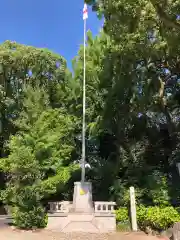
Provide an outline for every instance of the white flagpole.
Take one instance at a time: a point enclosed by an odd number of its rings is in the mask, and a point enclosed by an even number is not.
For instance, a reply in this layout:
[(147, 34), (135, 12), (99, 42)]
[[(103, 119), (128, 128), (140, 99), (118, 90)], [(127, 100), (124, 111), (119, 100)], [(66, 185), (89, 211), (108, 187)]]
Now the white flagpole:
[(86, 151), (86, 139), (85, 141), (86, 135), (86, 16), (84, 19), (84, 63), (83, 80), (83, 111), (82, 128), (82, 164), (81, 177), (81, 181), (84, 182), (85, 180), (85, 169)]

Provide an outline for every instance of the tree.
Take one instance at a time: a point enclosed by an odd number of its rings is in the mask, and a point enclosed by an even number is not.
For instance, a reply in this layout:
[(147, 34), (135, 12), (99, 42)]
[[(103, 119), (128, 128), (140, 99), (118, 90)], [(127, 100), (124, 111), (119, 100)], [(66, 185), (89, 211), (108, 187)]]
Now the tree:
[[(179, 125), (175, 119), (179, 114), (179, 85), (178, 81), (179, 77), (179, 62), (178, 58), (179, 46), (177, 42), (179, 35), (177, 29), (168, 23), (166, 24), (151, 1), (119, 1), (96, 1), (93, 6), (96, 11), (101, 11), (105, 19), (104, 30), (109, 38), (110, 46), (105, 45), (102, 60), (100, 64), (99, 83), (100, 89), (105, 93), (101, 105), (103, 108), (97, 114), (100, 121), (100, 126), (101, 132), (106, 131), (113, 137), (116, 147), (114, 159), (118, 159), (116, 167), (117, 170), (115, 179), (122, 180), (127, 183), (126, 186), (132, 184), (140, 188), (146, 188), (141, 184), (143, 175), (150, 175), (156, 179), (156, 172), (157, 168), (164, 176), (168, 178), (168, 184), (172, 186), (172, 176), (178, 175), (175, 164), (178, 157)], [(167, 1), (164, 9), (167, 14), (178, 13), (178, 1), (175, 1), (174, 5)], [(96, 69), (92, 62), (91, 60), (91, 68)], [(93, 49), (94, 45), (89, 52), (93, 55)], [(172, 193), (168, 186), (166, 190)], [(142, 181), (148, 183), (148, 179)], [(102, 56), (101, 52), (98, 56)]]
[[(134, 6), (134, 3), (137, 8), (142, 8), (146, 5), (151, 5), (156, 13), (166, 27), (173, 28), (179, 30), (180, 30), (180, 25), (178, 21), (179, 13), (179, 1), (173, 1), (161, 0), (157, 1), (153, 0), (143, 1), (142, 0), (137, 2), (133, 1), (126, 2), (119, 0), (110, 1), (108, 0), (87, 0), (86, 2), (91, 5), (92, 5), (93, 10), (97, 11), (100, 15), (101, 17), (101, 14), (106, 14), (108, 13), (108, 9), (111, 9), (110, 15), (113, 11), (114, 14), (116, 12), (112, 10), (116, 4), (116, 8), (118, 5), (122, 7), (120, 10), (123, 10), (123, 5), (125, 6), (125, 3), (129, 5), (130, 6)], [(109, 15), (104, 15), (107, 16)]]
[(66, 63), (64, 59), (60, 56), (52, 52), (47, 49), (43, 49), (27, 46), (10, 41), (7, 41), (0, 45), (0, 80), (1, 102), (0, 106), (1, 112), (0, 118), (1, 126), (0, 154), (3, 158), (6, 154), (3, 150), (4, 142), (8, 140), (10, 135), (15, 133), (17, 129), (13, 125), (12, 120), (18, 116), (19, 108), (21, 100), (21, 96), (23, 93), (24, 85), (28, 84), (35, 87), (38, 86), (44, 86), (48, 91), (51, 100), (53, 98), (53, 90), (59, 81), (63, 82), (66, 74)]
[[(128, 201), (127, 196), (129, 186), (133, 185), (137, 190), (138, 202), (149, 204), (168, 204), (180, 194), (179, 187), (175, 182), (177, 175), (177, 170), (175, 165), (179, 158), (179, 105), (180, 101), (179, 86), (180, 67), (179, 62), (179, 23), (175, 18), (179, 8), (178, 1), (145, 1), (104, 0), (95, 2), (88, 1), (99, 14), (103, 14), (105, 21), (103, 29), (95, 39), (89, 31), (86, 52), (86, 64), (87, 102), (86, 107), (87, 135), (86, 144), (87, 160), (92, 168), (87, 171), (87, 178), (92, 179), (96, 199), (106, 200), (113, 199), (119, 204), (127, 205)], [(15, 188), (9, 185), (4, 196), (8, 199), (8, 191), (14, 189), (18, 192), (19, 177), (12, 178), (13, 169), (12, 156), (17, 161), (16, 169), (19, 165), (23, 176), (27, 176), (23, 169), (25, 158), (27, 165), (27, 169), (31, 167), (31, 175), (29, 181), (33, 181), (32, 187), (28, 188), (30, 184), (24, 184), (24, 190), (36, 192), (40, 194), (33, 198), (37, 210), (41, 206), (41, 202), (48, 194), (57, 191), (63, 192), (64, 183), (72, 183), (74, 166), (70, 164), (81, 157), (81, 127), (82, 105), (83, 53), (83, 46), (81, 46), (78, 54), (73, 61), (73, 75), (66, 68), (66, 64), (62, 58), (47, 51), (17, 45), (16, 53), (22, 56), (26, 53), (28, 64), (28, 75), (24, 74), (24, 81), (33, 87), (24, 98), (24, 84), (19, 84), (18, 99), (8, 93), (9, 99), (16, 99), (12, 109), (5, 100), (2, 89), (2, 105), (5, 110), (7, 105), (14, 117), (12, 123), (15, 128), (13, 134), (17, 133), (10, 142), (10, 153), (7, 159), (3, 160), (2, 169), (9, 172), (10, 180), (8, 184), (14, 184)], [(14, 50), (8, 41), (4, 48), (7, 55), (14, 56)], [(24, 62), (20, 62), (21, 67), (20, 72), (27, 73)], [(33, 61), (33, 69), (30, 64), (32, 55), (40, 61)], [(18, 67), (14, 73), (15, 79), (19, 79)], [(65, 184), (65, 191), (69, 197), (69, 185)], [(24, 206), (19, 206), (14, 209), (22, 210)], [(57, 156), (61, 156), (62, 162), (58, 160)], [(37, 185), (35, 176), (40, 180)], [(57, 188), (57, 181), (61, 183)], [(29, 221), (31, 226), (33, 217)], [(9, 61), (7, 69), (11, 66)], [(66, 130), (61, 126), (66, 125)], [(16, 198), (15, 203), (20, 202)], [(10, 171), (7, 165), (11, 166)]]
[(15, 123), (19, 130), (15, 136), (12, 136), (8, 145), (10, 153), (8, 157), (1, 160), (1, 169), (8, 174), (8, 179), (6, 188), (2, 193), (2, 197), (5, 203), (12, 206), (13, 219), (16, 226), (23, 228), (43, 227), (47, 224), (46, 215), (42, 207), (42, 201), (49, 196), (49, 195), (58, 191), (62, 191), (63, 187), (70, 177), (72, 172), (78, 168), (73, 164), (69, 164), (69, 160), (74, 147), (73, 135), (75, 124), (75, 118), (62, 109), (52, 109), (49, 102), (49, 97), (46, 91), (42, 87), (34, 89), (31, 87), (27, 87), (23, 97), (22, 110)]

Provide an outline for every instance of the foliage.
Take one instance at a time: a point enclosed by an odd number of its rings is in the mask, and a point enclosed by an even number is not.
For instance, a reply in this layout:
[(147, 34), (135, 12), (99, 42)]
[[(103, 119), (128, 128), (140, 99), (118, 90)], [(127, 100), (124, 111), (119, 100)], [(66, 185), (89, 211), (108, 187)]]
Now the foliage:
[(47, 226), (48, 218), (46, 213), (41, 205), (37, 206), (37, 202), (33, 202), (34, 205), (28, 208), (29, 209), (24, 209), (24, 212), (23, 209), (20, 207), (14, 207), (13, 210), (12, 214), (13, 220), (14, 225), (22, 229), (30, 229), (43, 228)]
[[(156, 194), (163, 195), (164, 199), (158, 200), (160, 204), (166, 204), (171, 200), (171, 196), (176, 192), (178, 196), (178, 191), (173, 190), (172, 183), (176, 174), (176, 167), (170, 158), (174, 153), (174, 147), (178, 143), (176, 138), (170, 136), (168, 118), (156, 104), (152, 104), (153, 98), (160, 91), (152, 86), (146, 88), (145, 74), (150, 74), (146, 77), (155, 77), (149, 70), (141, 73), (141, 65), (138, 71), (136, 69), (138, 63), (136, 58), (132, 59), (132, 66), (135, 70), (126, 68), (128, 64), (130, 51), (123, 47), (121, 48), (105, 33), (101, 31), (98, 37), (94, 38), (88, 32), (88, 44), (86, 49), (87, 63), (87, 123), (88, 127), (87, 131), (89, 144), (92, 138), (94, 142), (91, 153), (88, 152), (87, 159), (93, 167), (93, 170), (89, 173), (94, 185), (95, 185), (97, 197), (102, 199), (102, 196), (98, 195), (101, 184), (104, 180), (103, 176), (108, 173), (109, 178), (106, 178), (108, 192), (104, 193), (104, 197), (114, 199), (119, 205), (126, 204), (127, 200), (123, 200), (122, 196), (128, 196), (128, 192), (129, 186), (133, 185), (137, 189), (139, 202), (143, 204), (143, 199), (150, 204), (157, 200)], [(74, 66), (74, 77), (77, 82), (82, 77), (83, 61), (83, 52), (80, 48), (79, 56), (75, 59)], [(160, 191), (162, 181), (157, 179), (158, 175), (165, 179), (164, 188)], [(138, 93), (138, 85), (143, 87), (144, 94)], [(169, 171), (173, 171), (173, 178), (170, 177)], [(129, 75), (131, 71), (135, 71), (135, 74)], [(117, 71), (121, 65), (121, 73)], [(177, 125), (172, 127), (179, 129)], [(93, 151), (93, 158), (91, 156)], [(120, 56), (122, 57), (121, 63)]]
[[(180, 151), (180, 126), (179, 122), (180, 112), (180, 74), (179, 49), (180, 25), (178, 16), (180, 12), (179, 1), (129, 0), (86, 0), (95, 11), (104, 18), (103, 30), (94, 38), (89, 30), (87, 35), (86, 56), (86, 160), (92, 167), (86, 171), (87, 180), (92, 180), (94, 200), (112, 200), (117, 202), (118, 206), (129, 206), (129, 186), (135, 186), (137, 204), (152, 205), (157, 217), (154, 228), (166, 227), (174, 221), (174, 215), (170, 215), (170, 204), (178, 205), (180, 200), (179, 176), (176, 165), (179, 161)], [(82, 87), (84, 56), (83, 46), (80, 47), (78, 54), (73, 60), (73, 74), (68, 71), (65, 60), (60, 56), (47, 50), (30, 47), (8, 41), (0, 45), (0, 106), (1, 114), (0, 118), (1, 128), (1, 167), (4, 172), (7, 188), (2, 194), (4, 198), (13, 204), (18, 202), (13, 193), (20, 191), (19, 184), (23, 182), (24, 190), (30, 186), (37, 193), (36, 200), (38, 208), (41, 201), (56, 193), (70, 200), (73, 182), (80, 179), (79, 171), (73, 172), (79, 167), (72, 163), (81, 159), (81, 145)], [(164, 217), (163, 208), (168, 212), (170, 221)], [(153, 214), (147, 216), (143, 213), (150, 222), (155, 218)], [(10, 140), (9, 148), (5, 148), (5, 143)], [(27, 180), (33, 184), (24, 184)]]
[[(6, 189), (2, 191), (2, 198), (5, 203), (12, 205), (14, 210), (13, 214), (14, 218), (14, 223), (20, 227), (36, 227), (44, 226), (46, 221), (46, 216), (40, 202), (51, 194), (61, 190), (70, 177), (73, 170), (77, 167), (73, 165), (69, 165), (69, 159), (74, 148), (73, 141), (74, 122), (72, 117), (64, 113), (63, 110), (51, 108), (48, 102), (47, 93), (42, 89), (33, 90), (33, 88), (28, 87), (25, 93), (24, 100), (22, 104), (22, 111), (17, 119), (15, 123), (19, 130), (17, 136), (12, 136), (8, 145), (10, 153), (8, 157), (1, 160), (1, 169), (7, 173), (8, 173), (8, 180), (6, 184)], [(39, 213), (37, 217), (35, 217), (37, 213)]]
[[(173, 224), (179, 221), (180, 221), (180, 216), (178, 212), (175, 208), (171, 207), (157, 207), (159, 206), (146, 207), (142, 205), (141, 205), (137, 207), (137, 215), (138, 227), (144, 231), (147, 227), (157, 231), (164, 230), (168, 229), (169, 227), (173, 226)], [(128, 223), (130, 218), (129, 219), (128, 208), (123, 207), (116, 210), (116, 221), (121, 224), (120, 226), (125, 223)]]
[(173, 224), (179, 221), (180, 221), (180, 216), (176, 209), (172, 207), (161, 207), (155, 206), (146, 208), (142, 206), (137, 209), (137, 215), (138, 223), (140, 228), (145, 229), (146, 227), (150, 227), (152, 229), (159, 230), (163, 230), (168, 229), (168, 228), (173, 226)]
[(124, 207), (122, 207), (120, 208), (115, 211), (116, 215), (116, 220), (119, 224), (119, 222), (122, 223), (129, 221), (129, 217), (128, 208)]
[(122, 207), (120, 208), (115, 211), (116, 217), (117, 226), (117, 230), (122, 232), (124, 231), (128, 232), (126, 231), (130, 231), (131, 227), (130, 221), (128, 208), (126, 207)]
[[(180, 137), (179, 130), (179, 89), (179, 79), (180, 75), (179, 54), (179, 1), (154, 1), (148, 0), (134, 1), (112, 0), (114, 1), (102, 0), (96, 1), (90, 0), (85, 1), (99, 14), (103, 14), (104, 19), (103, 32), (104, 36), (108, 39), (108, 44), (104, 44), (105, 48), (100, 51), (101, 60), (98, 64), (100, 71), (98, 72), (97, 89), (100, 89), (101, 104), (102, 108), (98, 108), (95, 119), (96, 132), (108, 133), (110, 137), (106, 141), (106, 146), (111, 145), (116, 147), (110, 150), (106, 159), (107, 162), (113, 161), (114, 165), (113, 178), (110, 177), (110, 190), (113, 194), (112, 198), (121, 204), (121, 196), (120, 192), (125, 192), (132, 184), (137, 189), (140, 196), (140, 203), (150, 204), (167, 205), (172, 203), (177, 205), (179, 201), (180, 190), (176, 180), (179, 178), (177, 171), (176, 164), (179, 160), (179, 141)], [(87, 55), (93, 56), (94, 51), (92, 46), (91, 50), (87, 49)], [(91, 104), (99, 107), (98, 101)], [(93, 61), (89, 61), (89, 64), (93, 65)], [(94, 48), (98, 49), (97, 42)], [(163, 189), (159, 188), (162, 182)], [(108, 149), (103, 148), (106, 153)], [(158, 173), (161, 177), (158, 179)], [(99, 38), (102, 37), (100, 33)]]
[(44, 86), (47, 90), (49, 94), (49, 98), (52, 104), (53, 98), (53, 90), (59, 81), (64, 81), (66, 73), (66, 63), (64, 59), (59, 55), (52, 52), (47, 49), (42, 49), (29, 46), (22, 45), (12, 41), (7, 41), (0, 45), (0, 107), (1, 111), (0, 122), (1, 129), (0, 148), (0, 154), (2, 158), (8, 154), (4, 150), (3, 146), (7, 140), (8, 142), (10, 134), (15, 134), (17, 129), (14, 125), (12, 120), (17, 117), (20, 110), (21, 101), (24, 87), (28, 84), (34, 87), (39, 86)]
[(150, 175), (147, 182), (147, 186), (149, 187), (149, 196), (151, 196), (152, 200), (155, 205), (164, 206), (169, 205), (169, 199), (170, 201), (168, 190), (167, 182), (167, 178), (163, 174), (158, 171), (154, 171), (152, 175)]

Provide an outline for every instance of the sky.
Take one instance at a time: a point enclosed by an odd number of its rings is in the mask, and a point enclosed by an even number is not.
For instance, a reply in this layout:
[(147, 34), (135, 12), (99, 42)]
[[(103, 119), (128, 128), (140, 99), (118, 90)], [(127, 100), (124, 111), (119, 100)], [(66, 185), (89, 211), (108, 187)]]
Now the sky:
[[(77, 54), (79, 47), (83, 42), (83, 20), (82, 15), (84, 2), (82, 0), (50, 0), (1, 0), (0, 29), (0, 44), (6, 40), (11, 40), (19, 43), (42, 48), (45, 47), (63, 56), (67, 60), (69, 68), (71, 65), (71, 60)], [(96, 14), (92, 12), (90, 8), (88, 8), (87, 30), (90, 29), (95, 36), (99, 31), (103, 22), (98, 20)]]

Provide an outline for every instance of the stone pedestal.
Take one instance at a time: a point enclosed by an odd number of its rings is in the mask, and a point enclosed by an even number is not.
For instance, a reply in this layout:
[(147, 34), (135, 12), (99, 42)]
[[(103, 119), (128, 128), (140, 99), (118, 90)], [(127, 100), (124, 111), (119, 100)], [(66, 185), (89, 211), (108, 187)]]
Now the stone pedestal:
[(73, 203), (73, 212), (78, 213), (90, 213), (94, 212), (92, 197), (92, 186), (91, 182), (83, 182), (85, 183), (79, 182), (75, 182), (74, 185)]
[(50, 210), (48, 216), (48, 222), (47, 229), (55, 231), (58, 231), (66, 233), (78, 232), (99, 233), (107, 233), (116, 231), (116, 220), (114, 212), (114, 208), (115, 204), (114, 202), (96, 202), (95, 201), (93, 205), (92, 196), (92, 186), (90, 182), (85, 182), (83, 183), (79, 182), (75, 182), (74, 187), (73, 202), (62, 201), (60, 202), (49, 202)]

